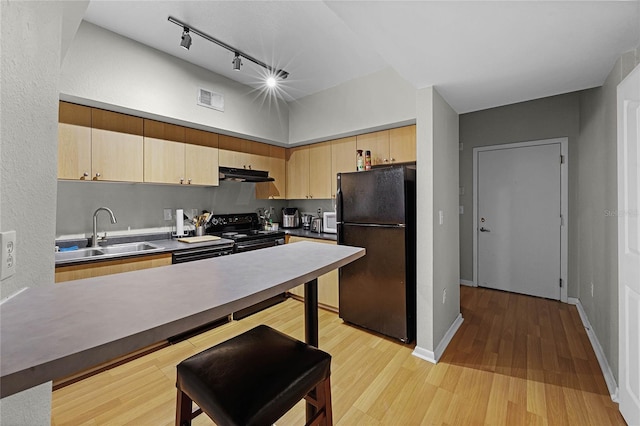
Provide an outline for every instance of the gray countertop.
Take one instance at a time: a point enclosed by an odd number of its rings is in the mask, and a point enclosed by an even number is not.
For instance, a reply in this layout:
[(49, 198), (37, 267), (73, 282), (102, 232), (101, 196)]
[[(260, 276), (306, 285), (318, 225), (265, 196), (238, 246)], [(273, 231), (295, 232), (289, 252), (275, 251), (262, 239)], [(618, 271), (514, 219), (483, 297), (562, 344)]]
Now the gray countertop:
[(78, 264), (92, 263), (106, 261), (128, 257), (136, 257), (164, 253), (171, 253), (183, 250), (193, 249), (205, 247), (214, 247), (218, 246), (225, 247), (232, 247), (235, 241), (222, 238), (218, 240), (195, 243), (187, 243), (181, 242), (176, 239), (158, 239), (141, 236), (134, 236), (120, 241), (112, 240), (112, 244), (120, 244), (126, 242), (137, 241), (135, 242), (145, 241), (161, 248), (160, 250), (156, 250), (149, 252), (137, 252), (109, 257), (96, 257), (76, 259), (66, 260), (55, 260), (56, 267)]
[(294, 236), (316, 239), (326, 240), (337, 241), (337, 235), (330, 233), (321, 233), (313, 232), (309, 230), (305, 230), (302, 228), (287, 228), (283, 230), (286, 232), (284, 233)]
[[(0, 397), (5, 397), (45, 382), (61, 378), (197, 327), (281, 293), (364, 256), (365, 250), (361, 248), (305, 242), (292, 245), (284, 245), (222, 257), (137, 271), (29, 288), (4, 302), (0, 309)], [(273, 259), (279, 259), (278, 267), (274, 267)]]

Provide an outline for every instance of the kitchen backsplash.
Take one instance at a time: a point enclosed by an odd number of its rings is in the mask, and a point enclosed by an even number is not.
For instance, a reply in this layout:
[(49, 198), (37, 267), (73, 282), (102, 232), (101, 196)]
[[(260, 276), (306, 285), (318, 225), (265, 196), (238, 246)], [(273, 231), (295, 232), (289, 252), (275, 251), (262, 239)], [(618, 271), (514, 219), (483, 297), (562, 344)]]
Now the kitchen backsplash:
[[(296, 207), (301, 212), (315, 213), (319, 207), (324, 211), (333, 211), (333, 200), (256, 200), (255, 195), (255, 183), (221, 182), (219, 187), (199, 187), (109, 182), (91, 182), (58, 180), (58, 185), (56, 221), (56, 238), (74, 237), (91, 234), (93, 213), (98, 207), (105, 206), (112, 210), (117, 219), (117, 224), (111, 224), (106, 215), (98, 214), (98, 233), (122, 234), (130, 232), (154, 230), (170, 231), (175, 224), (175, 210), (181, 208), (188, 214), (192, 209), (213, 211), (218, 214), (255, 212), (259, 209), (272, 207), (275, 212), (275, 221), (280, 221), (282, 207)], [(164, 220), (164, 209), (172, 209), (172, 220)]]

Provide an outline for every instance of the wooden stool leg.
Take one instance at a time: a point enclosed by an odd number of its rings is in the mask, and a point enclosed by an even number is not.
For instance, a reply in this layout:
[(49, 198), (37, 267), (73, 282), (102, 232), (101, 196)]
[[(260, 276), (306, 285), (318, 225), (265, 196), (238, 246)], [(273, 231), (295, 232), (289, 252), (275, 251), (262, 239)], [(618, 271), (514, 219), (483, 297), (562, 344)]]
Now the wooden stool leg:
[(177, 389), (176, 417), (175, 426), (190, 426), (192, 418), (192, 402), (191, 398), (179, 389)]
[(310, 394), (305, 397), (305, 399), (316, 407), (315, 414), (306, 424), (308, 426), (317, 426), (321, 425), (326, 426), (333, 426), (332, 419), (331, 394), (330, 377), (318, 384)]

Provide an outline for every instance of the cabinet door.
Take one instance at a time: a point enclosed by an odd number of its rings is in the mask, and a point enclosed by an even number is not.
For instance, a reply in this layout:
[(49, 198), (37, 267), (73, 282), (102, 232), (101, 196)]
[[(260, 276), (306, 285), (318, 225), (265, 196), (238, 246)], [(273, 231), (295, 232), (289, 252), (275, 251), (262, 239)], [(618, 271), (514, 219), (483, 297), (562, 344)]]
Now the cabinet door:
[(371, 151), (372, 165), (385, 164), (390, 162), (389, 147), (389, 130), (382, 130), (384, 131), (374, 132), (356, 136), (358, 150), (363, 150), (363, 157), (366, 150)]
[(391, 129), (389, 135), (390, 158), (391, 162), (412, 162), (416, 161), (416, 126), (412, 125), (399, 128)]
[(250, 145), (250, 141), (244, 139), (223, 135), (219, 135), (219, 166), (237, 168), (248, 168), (251, 162)]
[(286, 152), (285, 148), (271, 145), (269, 148), (269, 165), (267, 169), (270, 177), (272, 177), (276, 180), (272, 182), (256, 183), (256, 199), (285, 199), (286, 195)]
[[(339, 278), (338, 271), (337, 269), (318, 277), (318, 302), (321, 307), (329, 308), (333, 310), (337, 311), (339, 304)], [(333, 241), (291, 236), (289, 242), (290, 243), (294, 243), (302, 241), (306, 241), (336, 245), (337, 243)], [(299, 297), (304, 298), (304, 284), (293, 289), (289, 290), (289, 292)]]
[(219, 163), (218, 146), (218, 135), (211, 132), (207, 132), (195, 129), (185, 128), (185, 168), (187, 183), (197, 185), (218, 186), (219, 182), (218, 163)]
[(218, 149), (198, 145), (186, 144), (185, 149), (186, 184), (199, 185), (219, 186), (218, 161)]
[(144, 182), (176, 184), (186, 183), (185, 172), (185, 132), (184, 127), (145, 119), (144, 122)]
[(356, 136), (344, 138), (331, 141), (331, 154), (332, 158), (331, 165), (331, 197), (335, 198), (337, 187), (337, 173), (352, 172), (356, 171)]
[(309, 148), (307, 146), (292, 148), (287, 150), (287, 156), (286, 187), (287, 199), (306, 199), (309, 195)]
[(249, 153), (249, 168), (256, 170), (269, 171), (270, 161), (270, 154), (269, 145), (263, 143), (248, 141)]
[(91, 132), (92, 146), (92, 179), (97, 180), (139, 182), (143, 182), (143, 119), (140, 118), (93, 108), (92, 113), (92, 128)]
[(331, 142), (323, 142), (309, 145), (309, 198), (318, 199), (327, 199), (331, 198)]
[(91, 179), (91, 108), (79, 105), (63, 102), (59, 102), (59, 109), (58, 140), (58, 179)]

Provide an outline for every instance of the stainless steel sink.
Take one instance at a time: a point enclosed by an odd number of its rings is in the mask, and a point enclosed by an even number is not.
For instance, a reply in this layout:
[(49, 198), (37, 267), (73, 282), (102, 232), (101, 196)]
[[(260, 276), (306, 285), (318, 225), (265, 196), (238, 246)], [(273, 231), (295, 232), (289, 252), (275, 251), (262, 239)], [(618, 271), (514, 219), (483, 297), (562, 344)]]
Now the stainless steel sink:
[(146, 242), (138, 242), (132, 243), (119, 244), (95, 248), (85, 248), (72, 251), (60, 252), (55, 252), (55, 258), (56, 262), (85, 260), (93, 258), (97, 259), (145, 253), (159, 251), (163, 250), (165, 248)]
[(72, 251), (60, 252), (55, 253), (55, 261), (61, 261), (79, 259), (84, 259), (97, 256), (104, 254), (101, 249), (91, 248), (85, 248)]
[(107, 246), (101, 248), (104, 254), (108, 255), (113, 254), (120, 254), (142, 252), (160, 250), (163, 248), (154, 245), (147, 242), (139, 242), (137, 243), (130, 243)]

